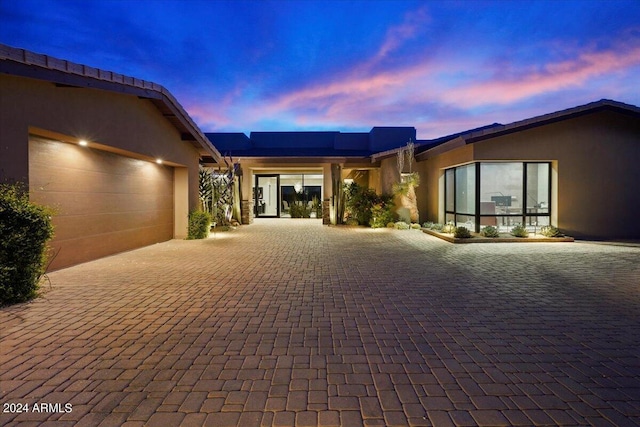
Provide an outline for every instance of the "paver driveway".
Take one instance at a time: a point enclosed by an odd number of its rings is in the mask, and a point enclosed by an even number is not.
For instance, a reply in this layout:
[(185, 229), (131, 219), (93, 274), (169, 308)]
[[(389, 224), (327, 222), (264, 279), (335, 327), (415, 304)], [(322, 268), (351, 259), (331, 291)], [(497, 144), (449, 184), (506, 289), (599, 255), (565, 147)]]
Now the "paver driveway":
[[(38, 301), (0, 310), (1, 330), (0, 379), (3, 410), (13, 410), (11, 403), (29, 403), (30, 413), (0, 413), (2, 425), (85, 425), (203, 425), (214, 426), (237, 425), (440, 425), (640, 425), (640, 248), (582, 243), (452, 245), (416, 231), (377, 230), (325, 227), (313, 220), (263, 220), (205, 241), (173, 241), (51, 273), (52, 288)], [(51, 413), (33, 413), (35, 403), (62, 404)]]

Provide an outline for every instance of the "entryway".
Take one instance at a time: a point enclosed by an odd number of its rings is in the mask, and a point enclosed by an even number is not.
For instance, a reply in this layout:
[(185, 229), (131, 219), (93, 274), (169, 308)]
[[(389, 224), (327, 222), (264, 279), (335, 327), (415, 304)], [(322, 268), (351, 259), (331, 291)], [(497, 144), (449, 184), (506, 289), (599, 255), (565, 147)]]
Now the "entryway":
[(263, 217), (271, 218), (292, 217), (292, 209), (301, 208), (309, 212), (310, 218), (320, 218), (319, 212), (322, 201), (322, 194), (323, 177), (322, 173), (316, 174), (292, 173), (294, 174), (255, 174), (255, 184), (253, 189), (254, 207), (254, 214), (256, 218)]

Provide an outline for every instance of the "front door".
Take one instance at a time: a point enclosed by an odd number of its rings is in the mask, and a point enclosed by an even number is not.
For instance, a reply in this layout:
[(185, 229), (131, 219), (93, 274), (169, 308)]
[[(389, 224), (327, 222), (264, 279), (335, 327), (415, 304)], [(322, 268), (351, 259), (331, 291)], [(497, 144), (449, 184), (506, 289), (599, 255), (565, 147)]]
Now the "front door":
[(279, 189), (280, 185), (280, 180), (279, 175), (256, 175), (256, 180), (254, 190), (254, 195), (255, 217), (280, 217), (280, 193)]

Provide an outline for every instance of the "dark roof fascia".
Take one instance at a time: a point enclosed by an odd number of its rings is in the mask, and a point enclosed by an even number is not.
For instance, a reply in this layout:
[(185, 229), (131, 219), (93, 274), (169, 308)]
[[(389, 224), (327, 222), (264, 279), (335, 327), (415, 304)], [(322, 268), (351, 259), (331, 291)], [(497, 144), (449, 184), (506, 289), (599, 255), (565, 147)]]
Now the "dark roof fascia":
[(629, 104), (625, 104), (617, 101), (603, 99), (598, 101), (583, 105), (531, 118), (505, 125), (498, 129), (488, 129), (484, 131), (474, 132), (464, 136), (467, 144), (468, 144), (534, 128), (558, 122), (583, 116), (603, 111), (613, 111), (638, 117), (640, 117), (640, 108)]
[(420, 153), (415, 156), (417, 161), (423, 160), (430, 157), (441, 154), (466, 145), (466, 141), (464, 137), (460, 136), (457, 136), (443, 143), (434, 146)]
[[(390, 157), (395, 156), (402, 150), (406, 149), (406, 146), (400, 147), (373, 154), (370, 157), (372, 163), (380, 162), (379, 161)], [(428, 142), (424, 142), (416, 141), (415, 146), (414, 144), (414, 149), (417, 150), (422, 147), (432, 145)]]
[(439, 144), (424, 151), (416, 155), (417, 159), (422, 160), (445, 152), (463, 145), (469, 144), (535, 128), (554, 123), (587, 115), (603, 111), (613, 111), (635, 117), (640, 117), (640, 108), (632, 105), (612, 100), (604, 99), (598, 101), (583, 105), (515, 122), (505, 125), (498, 125), (480, 130), (462, 133), (458, 137)]
[(272, 156), (255, 156), (233, 155), (232, 158), (236, 159), (240, 162), (270, 163), (285, 164), (289, 164), (294, 163), (298, 164), (321, 163), (333, 163), (350, 164), (354, 163), (363, 164), (370, 164), (370, 157), (354, 157), (332, 156), (316, 156), (318, 157), (310, 156), (301, 157), (291, 156), (290, 157), (280, 156), (276, 157)]
[[(178, 123), (171, 121), (167, 114), (163, 114), (180, 132), (185, 140), (189, 140), (193, 145), (210, 155), (217, 161), (221, 161), (222, 157), (218, 151), (204, 135), (188, 114), (171, 93), (164, 87), (155, 83), (96, 68), (83, 65), (22, 49), (0, 44), (0, 73), (47, 81), (62, 87), (72, 87), (96, 89), (136, 96), (150, 100), (158, 107), (160, 102), (178, 119)], [(185, 138), (185, 134), (189, 134), (191, 138)]]

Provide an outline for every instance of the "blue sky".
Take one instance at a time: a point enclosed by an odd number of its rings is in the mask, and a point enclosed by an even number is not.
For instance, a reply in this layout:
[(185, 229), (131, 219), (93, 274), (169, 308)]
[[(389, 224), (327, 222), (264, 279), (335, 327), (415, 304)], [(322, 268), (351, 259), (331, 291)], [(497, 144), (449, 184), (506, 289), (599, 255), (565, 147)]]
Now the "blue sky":
[(374, 126), (416, 126), (419, 139), (432, 138), (496, 122), (507, 123), (606, 98), (640, 106), (640, 1), (400, 1), (306, 1), (284, 0), (273, 1), (63, 0), (0, 0), (0, 43), (45, 54), (159, 83), (169, 89), (204, 131), (332, 130), (367, 131)]

